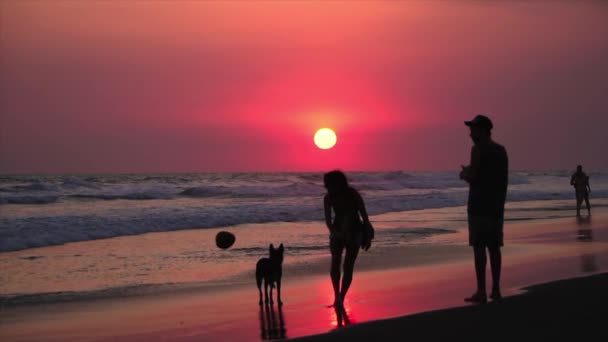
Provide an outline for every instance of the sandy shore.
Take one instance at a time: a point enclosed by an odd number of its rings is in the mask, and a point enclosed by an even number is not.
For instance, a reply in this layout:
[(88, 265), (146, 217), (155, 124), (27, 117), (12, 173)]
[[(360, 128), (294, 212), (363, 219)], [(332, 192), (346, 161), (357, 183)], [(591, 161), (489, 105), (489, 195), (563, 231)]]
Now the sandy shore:
[[(385, 333), (384, 338), (408, 338), (410, 330), (401, 327), (421, 325), (410, 336), (426, 337), (423, 327), (434, 331), (437, 336), (452, 329), (463, 336), (470, 336), (473, 321), (488, 319), (478, 317), (499, 317), (499, 322), (509, 322), (497, 330), (513, 334), (511, 324), (522, 326), (537, 326), (536, 316), (547, 316), (547, 325), (554, 319), (561, 326), (583, 327), (588, 315), (578, 312), (588, 306), (590, 314), (603, 309), (606, 275), (535, 288), (527, 294), (506, 299), (502, 302), (481, 306), (466, 305), (461, 299), (471, 294), (474, 287), (473, 261), (456, 253), (454, 260), (430, 263), (417, 266), (368, 270), (364, 265), (355, 275), (353, 286), (345, 305), (345, 315), (327, 306), (333, 299), (328, 275), (284, 277), (283, 308), (261, 309), (257, 304), (257, 290), (254, 285), (234, 286), (206, 291), (195, 289), (150, 295), (46, 304), (3, 306), (0, 310), (0, 338), (4, 341), (76, 341), (191, 340), (252, 341), (271, 338), (292, 338), (327, 333), (313, 339), (335, 339), (343, 337), (370, 337)], [(507, 245), (504, 250), (503, 292), (507, 297), (519, 294), (522, 288), (534, 284), (600, 273), (608, 270), (608, 213), (596, 211), (592, 220), (569, 218), (514, 222), (507, 223)], [(538, 325), (539, 334), (553, 334), (543, 325)], [(458, 316), (462, 325), (455, 326), (449, 315)], [(577, 313), (572, 323), (565, 322), (569, 312)], [(386, 318), (422, 313), (428, 313), (392, 320)], [(381, 262), (382, 256), (375, 255), (367, 261)], [(338, 328), (340, 321), (351, 324), (345, 328)], [(464, 245), (466, 241), (464, 233), (457, 233)], [(579, 303), (577, 295), (580, 291), (586, 294)], [(458, 309), (442, 311), (435, 310), (463, 307)], [(598, 304), (587, 303), (598, 298)], [(445, 325), (448, 329), (433, 329)], [(526, 315), (516, 314), (521, 309)], [(558, 312), (566, 312), (558, 318)], [(605, 317), (605, 311), (598, 311)]]
[(294, 341), (390, 341), (394, 340), (425, 341), (435, 341), (481, 339), (496, 341), (532, 340), (541, 341), (562, 340), (607, 341), (608, 333), (605, 324), (608, 313), (608, 273), (553, 282), (527, 288), (525, 293), (504, 299), (500, 302), (434, 311), (409, 316), (358, 324), (326, 334), (294, 339)]

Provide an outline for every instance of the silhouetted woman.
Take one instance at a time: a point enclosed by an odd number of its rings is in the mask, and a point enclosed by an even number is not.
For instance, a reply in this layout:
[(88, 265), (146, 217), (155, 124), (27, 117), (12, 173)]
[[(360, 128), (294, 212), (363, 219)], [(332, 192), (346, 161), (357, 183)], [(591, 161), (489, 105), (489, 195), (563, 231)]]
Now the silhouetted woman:
[[(345, 174), (338, 170), (329, 172), (324, 175), (324, 182), (327, 192), (324, 198), (325, 220), (330, 233), (330, 248), (332, 257), (330, 273), (335, 297), (334, 306), (342, 305), (352, 281), (354, 266), (360, 248), (369, 249), (371, 242), (371, 238), (364, 239), (364, 227), (371, 227), (362, 197), (357, 191), (349, 186)], [(342, 281), (340, 286), (342, 255), (346, 249), (344, 260)], [(332, 208), (334, 214), (332, 222)]]

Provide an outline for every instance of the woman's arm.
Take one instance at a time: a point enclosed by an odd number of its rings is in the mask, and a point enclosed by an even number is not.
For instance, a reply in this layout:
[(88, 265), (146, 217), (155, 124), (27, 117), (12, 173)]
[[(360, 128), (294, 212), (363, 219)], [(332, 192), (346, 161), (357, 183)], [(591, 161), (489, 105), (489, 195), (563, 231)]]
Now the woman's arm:
[(369, 220), (368, 213), (367, 213), (364, 201), (362, 197), (357, 190), (355, 192), (358, 208), (358, 210), (360, 214), (364, 224), (366, 224), (366, 225), (370, 223)]
[(331, 204), (328, 196), (326, 195), (324, 198), (324, 208), (325, 222), (327, 227), (331, 234), (332, 230), (332, 225), (331, 208)]
[(374, 230), (369, 220), (369, 219), (362, 196), (356, 191), (355, 192), (356, 196), (358, 205), (358, 209), (361, 216), (363, 220), (363, 237), (361, 247), (363, 250), (368, 251), (372, 244), (372, 239), (373, 241), (375, 235)]

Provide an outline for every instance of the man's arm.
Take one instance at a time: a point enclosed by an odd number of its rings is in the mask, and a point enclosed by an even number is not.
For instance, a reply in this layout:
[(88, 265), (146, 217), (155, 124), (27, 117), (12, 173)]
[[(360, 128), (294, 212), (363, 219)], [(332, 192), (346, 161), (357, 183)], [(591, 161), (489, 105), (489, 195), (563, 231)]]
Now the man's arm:
[(586, 180), (586, 185), (589, 193), (591, 192), (590, 181), (589, 183), (589, 178), (587, 175)]
[(575, 184), (575, 174), (574, 174), (571, 176), (570, 185), (574, 186)]
[(469, 183), (470, 183), (474, 182), (477, 178), (479, 173), (480, 161), (480, 151), (478, 146), (473, 146), (471, 150), (470, 164), (468, 168), (468, 172), (465, 173), (465, 178), (463, 179)]

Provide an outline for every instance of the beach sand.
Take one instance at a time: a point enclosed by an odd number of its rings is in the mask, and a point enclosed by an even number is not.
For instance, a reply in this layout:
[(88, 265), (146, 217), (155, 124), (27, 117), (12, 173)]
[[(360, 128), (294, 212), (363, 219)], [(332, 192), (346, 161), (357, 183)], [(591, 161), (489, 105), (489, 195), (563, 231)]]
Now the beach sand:
[(513, 341), (517, 340), (530, 341), (574, 340), (581, 341), (608, 341), (608, 331), (605, 326), (606, 318), (608, 314), (608, 273), (585, 277), (558, 281), (526, 288), (524, 294), (508, 297), (499, 302), (434, 311), (402, 317), (353, 325), (326, 334), (294, 339), (294, 341), (386, 341), (399, 340), (422, 341), (470, 340)]
[[(474, 273), (471, 254), (466, 245), (466, 233), (462, 229), (455, 238), (462, 240), (462, 245), (440, 257), (441, 252), (432, 248), (412, 248), (412, 253), (429, 253), (428, 262), (409, 267), (392, 261), (382, 269), (383, 254), (362, 254), (345, 307), (345, 316), (327, 305), (333, 301), (329, 275), (316, 275), (291, 277), (285, 273), (283, 285), (283, 307), (260, 308), (257, 303), (257, 289), (253, 284), (206, 288), (193, 288), (135, 296), (123, 296), (44, 304), (2, 305), (0, 313), (0, 338), (4, 341), (103, 341), (164, 340), (193, 341), (253, 341), (272, 338), (293, 338), (314, 335), (310, 340), (365, 339), (377, 337), (384, 339), (401, 339), (405, 338), (430, 339), (468, 337), (475, 332), (473, 322), (484, 322), (488, 326), (481, 333), (491, 337), (521, 337), (531, 328), (537, 336), (562, 336), (561, 332), (591, 336), (602, 332), (597, 317), (605, 317), (607, 275), (600, 275), (521, 290), (527, 286), (558, 280), (599, 274), (608, 270), (608, 212), (596, 210), (592, 219), (563, 218), (508, 222), (505, 228), (507, 236), (503, 262), (503, 295), (508, 296), (502, 302), (483, 305), (468, 305), (462, 300), (474, 291)], [(444, 238), (440, 234), (431, 239)], [(340, 320), (346, 327), (339, 327)]]

